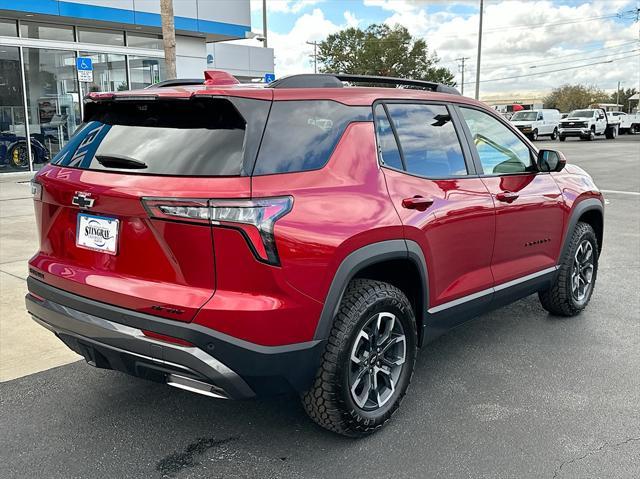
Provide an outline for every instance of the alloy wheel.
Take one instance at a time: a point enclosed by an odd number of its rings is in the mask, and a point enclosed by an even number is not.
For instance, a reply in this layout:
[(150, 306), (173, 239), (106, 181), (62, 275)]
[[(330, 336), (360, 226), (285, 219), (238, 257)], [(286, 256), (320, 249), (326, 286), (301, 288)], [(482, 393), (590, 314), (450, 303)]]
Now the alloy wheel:
[(368, 320), (358, 333), (350, 354), (349, 385), (351, 396), (357, 406), (365, 411), (373, 411), (384, 406), (393, 396), (406, 359), (406, 337), (401, 322), (391, 312), (380, 312)]
[(585, 239), (580, 244), (575, 253), (571, 278), (571, 288), (573, 297), (576, 301), (581, 302), (587, 298), (592, 286), (594, 267), (594, 249), (591, 242)]

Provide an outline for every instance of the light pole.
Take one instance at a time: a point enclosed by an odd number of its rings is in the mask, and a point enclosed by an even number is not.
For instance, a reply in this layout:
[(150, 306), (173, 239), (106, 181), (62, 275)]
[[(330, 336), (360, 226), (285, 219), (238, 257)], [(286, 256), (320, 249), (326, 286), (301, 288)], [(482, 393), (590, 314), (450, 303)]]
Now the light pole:
[(482, 37), (483, 19), (483, 0), (480, 0), (480, 8), (479, 25), (478, 42), (477, 57), (476, 74), (475, 97), (476, 100), (479, 99), (480, 77), (481, 52)]
[(268, 47), (267, 38), (267, 11), (266, 0), (263, 0), (263, 36), (264, 38), (263, 45), (266, 49)]

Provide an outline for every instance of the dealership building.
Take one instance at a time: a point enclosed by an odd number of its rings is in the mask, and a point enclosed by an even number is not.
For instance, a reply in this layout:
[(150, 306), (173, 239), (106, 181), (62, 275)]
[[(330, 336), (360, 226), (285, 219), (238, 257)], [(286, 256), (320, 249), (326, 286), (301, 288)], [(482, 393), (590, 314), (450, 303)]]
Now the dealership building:
[[(56, 155), (81, 122), (83, 110), (82, 99), (89, 92), (115, 91), (144, 88), (165, 78), (164, 54), (161, 32), (160, 0), (0, 0), (0, 172), (35, 171)], [(244, 80), (263, 77), (265, 73), (273, 73), (273, 49), (221, 43), (228, 40), (244, 39), (251, 28), (249, 0), (174, 0), (177, 77), (200, 78), (206, 68), (224, 69)], [(90, 74), (81, 71), (89, 62), (79, 63), (78, 59), (91, 58)]]

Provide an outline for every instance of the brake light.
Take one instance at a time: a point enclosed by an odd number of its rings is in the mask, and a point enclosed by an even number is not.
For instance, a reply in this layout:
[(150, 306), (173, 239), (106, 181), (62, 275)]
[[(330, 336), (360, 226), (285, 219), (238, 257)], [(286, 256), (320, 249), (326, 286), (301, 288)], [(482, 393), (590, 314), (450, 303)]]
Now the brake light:
[(143, 204), (151, 218), (209, 224), (216, 226), (232, 228), (240, 231), (247, 241), (257, 259), (272, 265), (280, 265), (274, 237), (274, 226), (276, 221), (285, 215), (291, 210), (293, 203), (293, 197), (285, 197), (263, 198), (250, 200), (238, 199), (186, 199), (164, 198), (143, 198)]

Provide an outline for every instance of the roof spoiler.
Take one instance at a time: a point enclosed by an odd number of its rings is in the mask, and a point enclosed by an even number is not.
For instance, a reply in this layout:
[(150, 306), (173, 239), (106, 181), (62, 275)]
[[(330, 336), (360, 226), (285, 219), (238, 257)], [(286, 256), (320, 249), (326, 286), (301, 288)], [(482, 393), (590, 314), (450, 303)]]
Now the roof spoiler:
[(460, 92), (456, 88), (440, 83), (422, 80), (407, 79), (392, 77), (365, 75), (341, 74), (330, 74), (303, 74), (287, 76), (270, 83), (267, 87), (274, 88), (340, 88), (344, 87), (343, 82), (352, 83), (368, 83), (390, 85), (397, 87), (407, 86), (436, 92), (460, 95)]
[(234, 85), (240, 83), (235, 77), (227, 72), (219, 70), (204, 70), (204, 79), (197, 79), (193, 78), (183, 79), (171, 79), (155, 83), (144, 88), (146, 89), (150, 89), (170, 87), (179, 86), (200, 85), (214, 86), (217, 85)]

